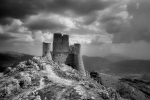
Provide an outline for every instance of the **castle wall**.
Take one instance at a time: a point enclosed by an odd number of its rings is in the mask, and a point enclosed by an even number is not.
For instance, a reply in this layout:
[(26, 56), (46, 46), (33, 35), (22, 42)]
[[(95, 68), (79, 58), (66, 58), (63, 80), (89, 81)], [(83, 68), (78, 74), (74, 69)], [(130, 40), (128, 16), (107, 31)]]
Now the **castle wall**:
[(62, 42), (62, 34), (60, 33), (54, 33), (53, 37), (53, 41), (56, 42)]
[(76, 69), (80, 72), (82, 76), (86, 76), (85, 70), (82, 57), (80, 54), (74, 54), (74, 62), (75, 66), (74, 64), (75, 68)]
[(72, 67), (73, 69), (77, 69), (75, 67), (74, 56), (74, 55), (75, 54), (72, 53), (68, 54), (68, 55), (66, 59), (65, 64)]
[(69, 48), (69, 54), (74, 53), (75, 49), (74, 45), (70, 45)]
[(64, 63), (66, 61), (68, 54), (69, 53), (62, 52), (64, 53), (60, 52), (53, 52), (52, 55), (53, 61), (60, 63)]
[(75, 49), (74, 53), (76, 54), (80, 54), (81, 45), (79, 44), (74, 44)]
[(80, 54), (81, 45), (79, 44), (74, 44), (74, 46), (70, 46), (70, 49), (69, 54), (66, 60), (65, 64), (69, 65), (70, 66), (74, 69), (78, 70), (81, 74), (81, 75), (85, 76), (86, 75), (84, 66), (83, 62), (82, 57)]
[(69, 42), (69, 36), (67, 35), (63, 35), (62, 39), (64, 43), (65, 42)]
[(48, 56), (52, 59), (51, 56), (50, 52), (51, 48), (51, 43), (44, 43), (43, 41), (43, 56), (42, 54), (43, 57)]
[(84, 66), (83, 62), (82, 57), (80, 54), (76, 54), (70, 53), (72, 54), (69, 54), (66, 60), (65, 64), (70, 66), (74, 69), (78, 70), (81, 74), (83, 76), (85, 76), (86, 75)]
[(84, 66), (83, 62), (82, 57), (80, 54), (81, 45), (79, 44), (75, 44), (71, 46), (69, 46), (69, 36), (67, 35), (63, 35), (62, 37), (62, 34), (58, 33), (54, 33), (53, 48), (52, 57), (53, 61), (60, 63), (64, 63), (79, 71), (81, 74), (81, 75), (85, 76), (86, 75), (85, 72)]
[(61, 52), (62, 50), (62, 35), (59, 33), (55, 33), (53, 37), (53, 52)]
[(69, 36), (67, 35), (63, 35), (63, 37), (60, 33), (56, 33), (54, 34), (53, 47), (53, 52), (68, 52), (69, 48)]
[(65, 62), (68, 54), (69, 48), (69, 36), (67, 35), (63, 35), (62, 37), (62, 34), (58, 33), (54, 33), (53, 48), (53, 52), (52, 57), (53, 55), (53, 59), (55, 62), (64, 63)]
[(63, 35), (62, 40), (62, 52), (68, 52), (69, 50), (69, 36), (67, 35)]
[(62, 48), (63, 48), (62, 42), (53, 42), (53, 52), (62, 52)]

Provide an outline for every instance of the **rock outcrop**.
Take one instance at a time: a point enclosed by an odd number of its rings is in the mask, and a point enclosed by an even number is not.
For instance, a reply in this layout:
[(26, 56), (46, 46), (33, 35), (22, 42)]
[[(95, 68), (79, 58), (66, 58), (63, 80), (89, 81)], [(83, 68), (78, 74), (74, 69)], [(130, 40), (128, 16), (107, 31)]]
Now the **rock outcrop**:
[(31, 60), (20, 62), (16, 67), (11, 69), (11, 70), (8, 69), (0, 80), (0, 100), (126, 100), (121, 98), (117, 92), (113, 89), (100, 84), (95, 81), (91, 78), (89, 74), (85, 75), (87, 76), (82, 76), (81, 73), (65, 64), (59, 64), (51, 60), (51, 58), (45, 57), (33, 57), (33, 59)]
[(149, 84), (149, 82), (145, 83), (144, 82), (139, 80), (123, 79), (118, 79), (109, 75), (102, 73), (94, 72), (92, 72), (90, 73), (91, 77), (92, 78), (100, 84), (104, 85), (106, 87), (110, 87), (114, 89), (119, 93), (121, 97), (126, 99), (129, 100), (150, 100), (149, 87), (150, 82)]

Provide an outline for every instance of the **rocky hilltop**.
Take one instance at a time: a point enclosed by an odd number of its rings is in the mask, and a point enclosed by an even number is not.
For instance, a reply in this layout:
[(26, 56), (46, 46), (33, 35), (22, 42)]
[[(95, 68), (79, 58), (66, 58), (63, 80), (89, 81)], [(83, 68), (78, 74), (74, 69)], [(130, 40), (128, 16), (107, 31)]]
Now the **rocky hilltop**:
[(86, 76), (79, 75), (81, 74), (76, 70), (71, 68), (71, 67), (64, 64), (59, 64), (55, 62), (54, 62), (47, 57), (33, 57), (32, 60), (25, 61), (21, 62), (14, 68), (7, 68), (0, 80), (0, 100), (127, 100), (122, 98), (121, 98), (119, 94), (113, 88), (107, 87), (101, 84), (90, 77), (90, 73), (89, 75), (88, 72)]

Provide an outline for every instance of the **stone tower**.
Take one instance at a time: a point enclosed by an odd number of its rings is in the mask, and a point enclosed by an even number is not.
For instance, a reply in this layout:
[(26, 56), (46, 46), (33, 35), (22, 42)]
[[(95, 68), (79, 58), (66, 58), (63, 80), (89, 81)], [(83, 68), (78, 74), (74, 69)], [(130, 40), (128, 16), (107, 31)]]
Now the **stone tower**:
[(82, 76), (86, 76), (85, 70), (82, 58), (81, 53), (80, 55), (81, 45), (79, 44), (75, 44), (72, 46), (70, 46), (70, 49), (69, 54), (67, 58), (65, 63), (73, 68), (77, 70), (81, 73)]
[(69, 36), (67, 35), (63, 35), (60, 33), (54, 33), (53, 40), (53, 50), (52, 57), (54, 61), (60, 63), (64, 63), (65, 62), (68, 55), (69, 45)]
[(81, 75), (85, 76), (86, 75), (83, 62), (81, 54), (80, 55), (81, 46), (80, 44), (76, 44), (69, 46), (69, 36), (67, 35), (63, 35), (60, 33), (54, 33), (53, 38), (53, 46), (52, 57), (53, 61), (57, 62), (58, 63), (64, 63), (79, 71), (81, 74)]
[(43, 42), (43, 55), (41, 56), (46, 57), (46, 56), (52, 59), (50, 52), (51, 48), (51, 43), (47, 43)]
[(62, 34), (58, 33), (54, 33), (53, 38), (53, 52), (57, 53), (55, 52), (61, 52), (62, 50)]
[(67, 35), (63, 35), (62, 38), (62, 52), (68, 52), (69, 50), (69, 36)]

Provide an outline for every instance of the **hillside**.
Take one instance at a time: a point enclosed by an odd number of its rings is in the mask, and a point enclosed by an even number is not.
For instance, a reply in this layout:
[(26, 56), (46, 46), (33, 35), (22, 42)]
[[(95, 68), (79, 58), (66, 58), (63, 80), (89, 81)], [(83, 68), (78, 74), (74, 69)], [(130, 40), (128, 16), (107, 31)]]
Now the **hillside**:
[(0, 100), (126, 100), (122, 98), (119, 95), (113, 88), (109, 87), (109, 88), (96, 82), (88, 75), (85, 77), (81, 76), (79, 72), (64, 64), (58, 64), (54, 62), (47, 57), (44, 58), (40, 57), (33, 57), (33, 59), (31, 60), (20, 62), (15, 68), (9, 69), (6, 70), (4, 75), (0, 80)]
[(86, 70), (91, 71), (101, 71), (106, 70), (109, 64), (112, 63), (112, 62), (104, 58), (100, 57), (92, 57), (84, 56), (82, 57), (83, 59), (84, 65)]
[(105, 57), (104, 58), (110, 61), (114, 62), (118, 62), (128, 60), (133, 60), (133, 58), (127, 57), (120, 54), (113, 54), (109, 55)]
[[(99, 73), (98, 75), (92, 74), (87, 72), (87, 76), (81, 76), (81, 74), (76, 70), (71, 68), (71, 67), (64, 64), (58, 64), (47, 57), (41, 58), (43, 57), (36, 57), (30, 58), (31, 56), (26, 55), (22, 54), (14, 53), (16, 54), (11, 54), (10, 59), (6, 59), (6, 61), (11, 61), (11, 59), (18, 61), (21, 60), (30, 59), (30, 60), (18, 62), (18, 64), (14, 65), (13, 68), (7, 68), (4, 72), (0, 79), (0, 100), (150, 100), (149, 95), (145, 89), (145, 87), (142, 88), (143, 90), (139, 90), (142, 89), (138, 87), (144, 86), (142, 85), (146, 83), (144, 83), (140, 84), (132, 82), (133, 86), (123, 80), (120, 80), (116, 78), (106, 74)], [(84, 56), (83, 58), (84, 60), (89, 62), (98, 63), (100, 59), (101, 62), (107, 61), (104, 63), (110, 63), (110, 61), (97, 57), (91, 58)], [(10, 57), (8, 56), (4, 56), (4, 58), (6, 57)]]
[(94, 80), (96, 80), (96, 81), (101, 83), (102, 84), (106, 87), (110, 87), (114, 89), (119, 93), (122, 98), (126, 98), (126, 100), (150, 100), (150, 82), (145, 82), (141, 80), (132, 80), (128, 78), (129, 79), (119, 79), (115, 77), (113, 77), (110, 75), (109, 75), (102, 73), (94, 72), (92, 72), (90, 73)]
[(21, 61), (26, 61), (24, 60), (32, 59), (33, 56), (31, 55), (19, 53), (10, 51), (5, 51), (7, 52), (0, 52), (0, 72), (2, 72), (8, 67), (13, 67), (13, 65)]
[(149, 81), (150, 83), (150, 74), (144, 74), (139, 78), (142, 80)]
[[(137, 76), (133, 74), (146, 74), (150, 73), (150, 60), (128, 60), (116, 62), (112, 62), (104, 58), (100, 57), (93, 57), (83, 56), (83, 60), (85, 68), (88, 71), (95, 71), (102, 72), (110, 74), (118, 75), (122, 76), (121, 75), (129, 75), (129, 76), (130, 77), (132, 74), (132, 78), (133, 77), (135, 77)], [(130, 76), (129, 74), (131, 74)]]
[(117, 75), (124, 74), (139, 74), (150, 73), (150, 60), (125, 60), (127, 61), (122, 61), (113, 63), (109, 65), (109, 70), (106, 71), (109, 73), (115, 73), (116, 75), (119, 74)]

